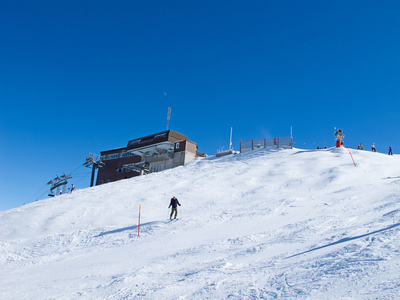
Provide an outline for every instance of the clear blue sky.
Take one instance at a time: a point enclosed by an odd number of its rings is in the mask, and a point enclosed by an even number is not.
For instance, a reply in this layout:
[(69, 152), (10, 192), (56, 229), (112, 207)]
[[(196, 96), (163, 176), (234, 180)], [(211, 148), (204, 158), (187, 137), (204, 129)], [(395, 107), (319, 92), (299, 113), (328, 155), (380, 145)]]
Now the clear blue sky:
[[(200, 146), (198, 151), (213, 155), (220, 146), (229, 147), (229, 127), (233, 126), (233, 146), (238, 149), (240, 140), (289, 136), (291, 125), (297, 148), (315, 148), (319, 146), (334, 146), (334, 127), (342, 128), (346, 136), (344, 145), (355, 148), (361, 141), (367, 148), (375, 141), (378, 151), (386, 153), (391, 145), (395, 154), (400, 152), (400, 1), (322, 1), (273, 0), (251, 1), (142, 1), (131, 0), (111, 1), (56, 1), (44, 0), (34, 1), (2, 0), (0, 8), (0, 210), (10, 209), (35, 200), (47, 190), (46, 183), (57, 175), (74, 172), (85, 160), (86, 154), (126, 146), (128, 140), (165, 130), (168, 106), (172, 107), (171, 129), (186, 135)], [(70, 181), (79, 188), (88, 187), (90, 170), (82, 167), (76, 171), (77, 177)]]

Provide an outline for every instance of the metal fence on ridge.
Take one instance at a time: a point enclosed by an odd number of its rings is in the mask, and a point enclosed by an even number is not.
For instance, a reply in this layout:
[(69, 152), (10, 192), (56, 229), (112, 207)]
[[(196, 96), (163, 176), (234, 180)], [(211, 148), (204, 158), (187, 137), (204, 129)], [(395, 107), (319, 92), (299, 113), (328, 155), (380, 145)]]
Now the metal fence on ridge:
[(241, 153), (261, 148), (278, 148), (291, 149), (293, 146), (293, 140), (292, 136), (287, 136), (289, 137), (280, 137), (272, 139), (254, 139), (246, 141), (240, 141), (240, 153)]

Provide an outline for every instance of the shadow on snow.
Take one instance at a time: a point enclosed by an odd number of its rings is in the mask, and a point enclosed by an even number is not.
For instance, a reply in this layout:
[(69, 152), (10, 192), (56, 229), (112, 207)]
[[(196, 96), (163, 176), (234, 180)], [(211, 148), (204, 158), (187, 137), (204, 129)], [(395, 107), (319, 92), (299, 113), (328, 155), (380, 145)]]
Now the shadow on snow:
[(344, 238), (332, 243), (322, 246), (315, 248), (299, 253), (293, 255), (285, 258), (286, 259), (292, 258), (304, 254), (318, 250), (328, 247), (347, 242), (365, 237), (375, 234), (392, 229), (396, 227), (400, 226), (400, 223), (395, 223), (397, 224), (394, 224), (385, 228), (378, 230), (365, 234), (357, 236), (352, 237)]
[[(120, 233), (126, 231), (136, 230), (138, 229), (138, 225), (133, 225), (135, 226), (130, 226), (113, 230), (104, 232), (101, 233), (94, 237), (99, 237), (107, 235), (112, 234)], [(158, 221), (154, 221), (152, 222), (144, 223), (140, 225), (141, 227), (142, 228), (143, 228), (160, 223), (162, 222)]]

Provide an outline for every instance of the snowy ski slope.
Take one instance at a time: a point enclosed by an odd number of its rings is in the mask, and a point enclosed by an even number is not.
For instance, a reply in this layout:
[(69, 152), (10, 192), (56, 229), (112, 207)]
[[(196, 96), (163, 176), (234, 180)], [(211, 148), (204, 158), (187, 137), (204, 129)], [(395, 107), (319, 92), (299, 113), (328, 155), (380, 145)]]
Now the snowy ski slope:
[[(183, 167), (81, 190), (0, 213), (0, 299), (294, 299), (397, 299), (400, 294), (400, 157), (362, 151), (351, 150), (358, 167), (354, 167), (347, 148), (321, 150), (272, 150), (262, 149), (227, 157), (198, 159)], [(169, 200), (174, 194), (182, 204), (176, 221), (167, 221)], [(141, 205), (141, 233), (139, 237), (137, 228), (139, 205)]]

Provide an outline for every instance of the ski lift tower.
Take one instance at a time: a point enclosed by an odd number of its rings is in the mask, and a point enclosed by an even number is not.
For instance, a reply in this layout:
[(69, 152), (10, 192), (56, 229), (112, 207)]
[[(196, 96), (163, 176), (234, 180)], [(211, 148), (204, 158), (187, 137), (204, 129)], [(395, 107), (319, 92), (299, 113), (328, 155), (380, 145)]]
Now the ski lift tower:
[[(57, 177), (51, 180), (46, 184), (51, 185), (50, 190), (50, 194), (49, 192), (48, 196), (53, 197), (62, 193), (65, 193), (65, 189), (69, 179), (73, 178), (69, 175), (65, 175), (65, 174), (61, 176), (56, 175), (58, 176)], [(59, 187), (61, 187), (62, 185), (62, 189), (58, 190), (57, 189)], [(54, 193), (55, 188), (56, 190)]]
[(91, 153), (88, 153), (88, 156), (86, 157), (86, 161), (83, 165), (83, 166), (88, 167), (92, 167), (91, 182), (90, 187), (92, 187), (94, 183), (94, 180), (95, 170), (104, 166), (104, 161), (103, 163), (100, 159), (100, 155)]

